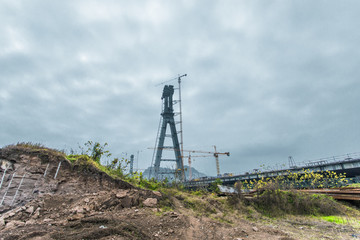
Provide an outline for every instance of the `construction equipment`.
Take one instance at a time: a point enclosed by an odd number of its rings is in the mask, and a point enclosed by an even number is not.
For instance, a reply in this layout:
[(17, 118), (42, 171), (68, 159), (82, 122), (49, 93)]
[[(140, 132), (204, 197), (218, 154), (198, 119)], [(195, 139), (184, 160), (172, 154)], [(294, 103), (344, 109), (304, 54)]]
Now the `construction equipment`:
[[(189, 153), (188, 160), (190, 170), (191, 172), (191, 157), (195, 157), (195, 156), (191, 156), (191, 153), (197, 153), (212, 154), (210, 155), (204, 155), (196, 156), (197, 157), (207, 157), (214, 156), (215, 158), (216, 164), (217, 176), (221, 176), (220, 172), (219, 155), (223, 155), (230, 156), (230, 152), (218, 152), (215, 145), (214, 146), (214, 152), (197, 150), (182, 150), (182, 152), (186, 152)], [(173, 151), (177, 150), (171, 147), (162, 147), (161, 150), (175, 150)], [(153, 148), (148, 148), (151, 149)], [(180, 150), (179, 148), (178, 150)], [(182, 157), (184, 157), (183, 155)], [(190, 172), (189, 173), (190, 175)]]
[[(216, 164), (217, 176), (220, 176), (220, 172), (219, 159), (219, 155), (225, 155), (230, 156), (230, 153), (228, 152), (217, 152), (216, 146), (214, 144), (213, 148), (214, 146), (214, 152), (203, 151), (195, 150), (183, 150), (183, 152), (194, 153), (201, 153), (212, 154), (215, 158)], [(191, 162), (191, 159), (190, 160)], [(190, 167), (191, 169), (191, 166)]]

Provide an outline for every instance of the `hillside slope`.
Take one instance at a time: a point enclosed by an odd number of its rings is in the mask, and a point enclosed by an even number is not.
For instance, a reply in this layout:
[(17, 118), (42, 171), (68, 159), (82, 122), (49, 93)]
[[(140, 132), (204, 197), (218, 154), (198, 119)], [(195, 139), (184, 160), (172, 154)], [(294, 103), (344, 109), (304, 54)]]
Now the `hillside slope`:
[[(4, 198), (3, 206), (0, 206), (0, 239), (7, 239), (284, 239), (316, 239), (324, 234), (333, 235), (325, 231), (336, 231), (344, 239), (354, 233), (354, 229), (323, 222), (316, 222), (318, 229), (314, 229), (312, 224), (302, 218), (284, 222), (270, 221), (262, 217), (255, 211), (247, 216), (234, 209), (225, 209), (227, 198), (217, 198), (205, 195), (196, 196), (190, 193), (171, 190), (159, 192), (141, 189), (119, 179), (114, 179), (90, 164), (72, 163), (67, 160), (64, 154), (47, 148), (36, 148), (24, 146), (10, 146), (0, 150), (1, 171), (0, 177), (4, 176), (0, 192), (0, 200)], [(254, 219), (249, 222), (245, 217)]]

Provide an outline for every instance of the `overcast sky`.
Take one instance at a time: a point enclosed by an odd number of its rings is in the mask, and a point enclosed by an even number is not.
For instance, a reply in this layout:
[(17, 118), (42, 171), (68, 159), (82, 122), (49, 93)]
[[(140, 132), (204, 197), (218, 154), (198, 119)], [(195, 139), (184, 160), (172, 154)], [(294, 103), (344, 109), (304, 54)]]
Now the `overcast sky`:
[[(110, 150), (117, 158), (139, 152), (138, 168), (143, 169), (151, 164), (152, 151), (146, 148), (154, 146), (160, 117), (162, 87), (156, 85), (182, 74), (188, 74), (182, 82), (184, 149), (212, 151), (212, 145), (216, 145), (219, 151), (230, 151), (231, 157), (220, 157), (220, 172), (244, 172), (263, 165), (285, 164), (290, 154), (296, 162), (360, 151), (359, 141), (360, 63), (360, 1), (314, 0), (291, 1), (193, 0), (160, 1), (91, 0), (33, 1), (0, 0), (0, 146), (29, 141), (57, 149), (76, 150), (88, 140), (108, 142)], [(192, 166), (209, 175), (216, 175), (214, 158), (197, 158)]]

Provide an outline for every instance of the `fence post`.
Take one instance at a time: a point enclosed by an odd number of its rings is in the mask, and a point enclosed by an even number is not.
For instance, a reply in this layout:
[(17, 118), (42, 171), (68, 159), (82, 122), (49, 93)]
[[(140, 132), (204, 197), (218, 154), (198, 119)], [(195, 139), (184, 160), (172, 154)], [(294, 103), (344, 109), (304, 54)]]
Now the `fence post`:
[(3, 203), (9, 189), (11, 185), (13, 179), (16, 174), (16, 172), (14, 172), (11, 179), (5, 192), (1, 202), (0, 205), (1, 207)]
[(0, 189), (1, 189), (5, 175), (8, 168), (6, 166), (6, 168), (3, 174), (0, 185)]
[(61, 161), (60, 161), (55, 175), (54, 178), (55, 180), (56, 178), (58, 173), (61, 165)]
[(12, 201), (10, 205), (11, 206), (12, 206), (15, 200), (19, 190), (23, 182), (24, 178), (26, 174), (25, 172), (24, 174), (16, 191)]
[(44, 177), (45, 177), (47, 173), (47, 169), (48, 169), (50, 163), (49, 162), (46, 168), (44, 173)]

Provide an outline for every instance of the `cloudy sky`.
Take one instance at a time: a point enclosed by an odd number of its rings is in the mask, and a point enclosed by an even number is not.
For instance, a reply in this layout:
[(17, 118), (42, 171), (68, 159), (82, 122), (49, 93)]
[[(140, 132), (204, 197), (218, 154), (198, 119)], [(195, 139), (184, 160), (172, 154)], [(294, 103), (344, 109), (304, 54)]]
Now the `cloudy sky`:
[[(165, 0), (137, 1), (113, 0), (69, 0), (57, 1), (35, 0), (30, 1), (0, 0), (0, 146), (29, 141), (59, 149), (76, 150), (88, 140), (108, 142), (110, 150), (117, 158), (139, 152), (138, 168), (143, 169), (151, 164), (152, 151), (146, 148), (154, 146), (160, 116), (162, 87), (156, 85), (182, 74), (189, 74), (182, 81), (184, 148), (211, 151), (214, 144), (220, 151), (230, 151), (231, 157), (220, 157), (220, 172), (241, 172), (257, 168), (263, 164), (271, 166), (286, 163), (289, 155), (300, 161), (360, 151), (359, 140), (360, 64), (360, 1), (310, 0), (297, 1), (191, 0), (169, 1)], [(214, 158), (197, 158), (192, 166), (212, 176), (216, 173)]]

